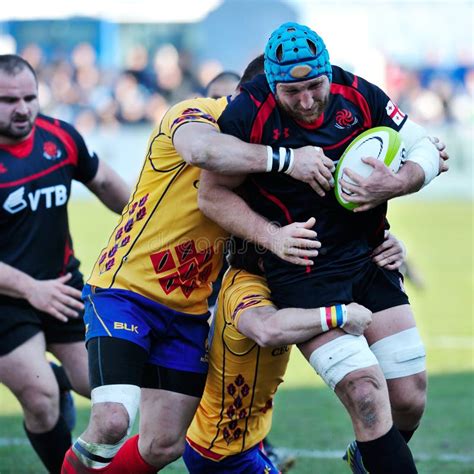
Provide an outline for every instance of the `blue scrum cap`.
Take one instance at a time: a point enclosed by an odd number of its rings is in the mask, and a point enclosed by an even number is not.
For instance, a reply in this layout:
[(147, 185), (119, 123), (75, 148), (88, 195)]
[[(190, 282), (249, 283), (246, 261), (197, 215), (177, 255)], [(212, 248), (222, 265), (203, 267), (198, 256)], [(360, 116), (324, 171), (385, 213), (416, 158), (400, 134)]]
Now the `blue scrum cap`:
[(332, 71), (328, 52), (322, 38), (315, 32), (306, 26), (288, 21), (275, 30), (271, 35), (264, 52), (264, 68), (267, 80), (273, 93), (275, 93), (277, 83), (282, 82), (288, 83), (312, 79), (324, 75), (328, 76), (330, 82), (332, 78)]

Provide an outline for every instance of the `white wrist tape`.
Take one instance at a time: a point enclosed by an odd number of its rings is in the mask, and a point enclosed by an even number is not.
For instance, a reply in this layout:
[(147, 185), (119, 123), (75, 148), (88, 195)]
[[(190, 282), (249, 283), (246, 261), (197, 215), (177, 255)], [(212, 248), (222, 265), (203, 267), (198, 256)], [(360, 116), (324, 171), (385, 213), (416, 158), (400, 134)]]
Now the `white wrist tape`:
[(267, 161), (266, 172), (270, 172), (272, 171), (273, 159), (273, 151), (271, 146), (267, 146)]
[(320, 307), (321, 327), (323, 332), (327, 332), (331, 329), (338, 327), (343, 327), (347, 320), (347, 310), (346, 305), (337, 305), (329, 307)]
[(287, 169), (283, 172), (286, 174), (290, 174), (293, 169), (295, 164), (294, 157), (294, 150), (290, 148), (289, 150), (290, 156), (290, 162)]
[(423, 169), (424, 175), (424, 182), (423, 186), (425, 186), (435, 178), (439, 172), (439, 153), (435, 145), (428, 138), (426, 130), (422, 127), (409, 119), (407, 120), (399, 132), (401, 135), (405, 144), (407, 151), (406, 161), (411, 161), (416, 163)]

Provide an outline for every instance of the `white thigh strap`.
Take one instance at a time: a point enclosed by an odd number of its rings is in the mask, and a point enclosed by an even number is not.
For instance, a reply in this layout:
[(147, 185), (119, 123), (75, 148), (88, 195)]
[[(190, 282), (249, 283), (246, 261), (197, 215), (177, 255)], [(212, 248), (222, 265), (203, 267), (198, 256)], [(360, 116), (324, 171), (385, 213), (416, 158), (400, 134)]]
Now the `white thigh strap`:
[(426, 363), (425, 350), (417, 328), (414, 327), (384, 338), (371, 345), (370, 348), (376, 357), (381, 367), (386, 379), (391, 379), (409, 376), (422, 372), (426, 369)]
[(309, 361), (311, 365), (315, 370), (323, 379), (329, 387), (334, 390), (335, 386), (348, 374), (354, 371), (371, 366), (377, 365), (377, 360), (370, 350), (366, 340), (363, 336), (356, 336), (347, 334), (339, 337), (316, 349), (311, 355)]

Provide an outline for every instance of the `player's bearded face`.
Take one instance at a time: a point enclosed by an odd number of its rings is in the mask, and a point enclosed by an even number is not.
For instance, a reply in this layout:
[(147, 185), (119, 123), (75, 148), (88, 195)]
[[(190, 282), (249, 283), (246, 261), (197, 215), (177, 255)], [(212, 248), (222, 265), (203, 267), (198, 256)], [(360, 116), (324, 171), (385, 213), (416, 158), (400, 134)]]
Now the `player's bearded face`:
[(30, 134), (39, 111), (39, 107), (37, 93), (37, 83), (31, 71), (25, 69), (13, 76), (0, 71), (0, 142), (10, 143), (21, 140)]
[(308, 123), (312, 123), (319, 118), (326, 108), (329, 100), (330, 83), (326, 75), (318, 78), (300, 82), (292, 83), (278, 83), (276, 87), (276, 100), (279, 106), (283, 110), (294, 119)]

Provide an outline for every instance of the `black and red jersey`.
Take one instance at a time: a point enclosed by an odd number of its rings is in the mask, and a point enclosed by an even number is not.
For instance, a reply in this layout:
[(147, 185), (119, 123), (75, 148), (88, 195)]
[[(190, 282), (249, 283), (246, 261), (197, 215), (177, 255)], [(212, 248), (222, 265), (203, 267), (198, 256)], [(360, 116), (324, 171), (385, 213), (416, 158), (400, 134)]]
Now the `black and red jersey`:
[(69, 233), (67, 207), (73, 179), (86, 183), (94, 177), (98, 168), (98, 159), (96, 155), (89, 152), (82, 137), (71, 125), (59, 120), (40, 115), (36, 120), (33, 132), (26, 140), (13, 145), (0, 145), (0, 260), (40, 280), (56, 278), (68, 272), (74, 273), (70, 284), (76, 286), (80, 284), (82, 277), (79, 271), (79, 262), (74, 256), (71, 238)]
[[(327, 156), (337, 162), (351, 141), (365, 130), (378, 126), (387, 126), (399, 131), (407, 118), (381, 89), (365, 80), (333, 65), (333, 77), (328, 105), (323, 115), (313, 124), (298, 123), (279, 108), (263, 74), (252, 81), (243, 85), (241, 92), (226, 109), (218, 121), (221, 131), (235, 136), (247, 142), (296, 148), (308, 145), (320, 146)], [(382, 235), (385, 224), (386, 204), (365, 213), (353, 213), (343, 208), (337, 201), (332, 190), (322, 199), (307, 184), (297, 181), (282, 173), (262, 173), (249, 176), (244, 185), (246, 198), (253, 209), (271, 220), (283, 225), (298, 221), (302, 222), (313, 216), (317, 219), (315, 229), (323, 246), (313, 268), (304, 268), (285, 263), (268, 252), (265, 258), (265, 270), (269, 279), (295, 280), (311, 273), (322, 275), (338, 273), (368, 260), (372, 249)], [(288, 278), (290, 273), (295, 278)]]

